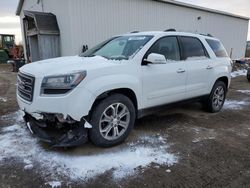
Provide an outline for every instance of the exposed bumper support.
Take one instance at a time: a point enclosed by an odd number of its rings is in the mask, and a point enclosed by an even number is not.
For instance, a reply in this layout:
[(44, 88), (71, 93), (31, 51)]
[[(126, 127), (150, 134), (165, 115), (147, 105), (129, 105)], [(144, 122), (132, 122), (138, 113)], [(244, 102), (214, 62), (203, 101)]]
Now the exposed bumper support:
[(42, 141), (51, 144), (52, 147), (71, 147), (80, 145), (87, 142), (88, 140), (88, 132), (86, 128), (85, 127), (86, 122), (84, 119), (83, 121), (73, 125), (62, 125), (58, 127), (55, 122), (55, 127), (53, 124), (52, 126), (47, 124), (46, 121), (41, 121), (37, 120), (28, 114), (26, 113), (24, 117), (24, 118), (31, 133), (37, 137)]

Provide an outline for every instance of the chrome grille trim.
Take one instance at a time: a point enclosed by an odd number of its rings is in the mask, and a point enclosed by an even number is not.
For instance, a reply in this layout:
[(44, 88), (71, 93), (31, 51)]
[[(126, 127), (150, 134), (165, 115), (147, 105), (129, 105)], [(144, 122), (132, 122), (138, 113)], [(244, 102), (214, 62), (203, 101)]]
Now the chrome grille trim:
[(33, 100), (34, 86), (35, 82), (35, 78), (32, 76), (27, 75), (19, 72), (17, 78), (18, 95), (23, 99), (29, 102), (32, 102)]

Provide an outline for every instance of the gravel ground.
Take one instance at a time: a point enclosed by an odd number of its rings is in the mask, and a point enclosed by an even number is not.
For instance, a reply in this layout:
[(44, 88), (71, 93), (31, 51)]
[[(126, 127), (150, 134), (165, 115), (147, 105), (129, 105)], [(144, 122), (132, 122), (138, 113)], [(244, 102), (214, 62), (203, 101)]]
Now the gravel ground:
[(0, 66), (0, 187), (6, 188), (11, 187), (200, 187), (250, 187), (250, 84), (243, 75), (233, 78), (232, 83), (224, 109), (218, 114), (205, 113), (199, 103), (189, 104), (162, 112), (155, 115), (146, 117), (137, 121), (134, 130), (125, 143), (117, 147), (106, 149), (100, 149), (89, 143), (79, 147), (70, 149), (53, 149), (35, 139), (30, 135), (20, 117), (15, 98), (15, 92), (16, 74), (10, 72), (10, 66)]

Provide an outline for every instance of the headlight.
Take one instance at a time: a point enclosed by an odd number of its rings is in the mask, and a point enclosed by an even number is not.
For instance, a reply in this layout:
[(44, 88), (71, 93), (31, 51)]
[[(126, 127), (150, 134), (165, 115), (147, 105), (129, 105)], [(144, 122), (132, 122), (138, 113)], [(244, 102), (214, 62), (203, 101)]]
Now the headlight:
[(50, 76), (44, 78), (42, 82), (41, 90), (41, 94), (64, 94), (70, 91), (80, 84), (81, 81), (85, 78), (87, 74), (86, 71), (82, 71), (84, 72), (79, 72), (62, 75)]

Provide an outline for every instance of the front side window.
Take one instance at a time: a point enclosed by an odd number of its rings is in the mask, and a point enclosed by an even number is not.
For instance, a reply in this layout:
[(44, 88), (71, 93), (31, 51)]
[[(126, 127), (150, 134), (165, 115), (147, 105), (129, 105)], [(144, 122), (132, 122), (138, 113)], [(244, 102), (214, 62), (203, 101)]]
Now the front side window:
[(83, 57), (94, 56), (101, 56), (108, 59), (119, 60), (123, 60), (123, 59), (127, 60), (131, 58), (142, 49), (142, 48), (149, 40), (153, 38), (153, 36), (143, 35), (137, 35), (139, 36), (133, 35), (135, 36), (125, 36), (117, 37), (100, 44), (93, 48), (82, 54)]
[(180, 61), (180, 53), (178, 41), (176, 37), (165, 37), (160, 39), (149, 49), (149, 50), (146, 55), (147, 56), (152, 53), (155, 53), (160, 54), (165, 56), (166, 60), (179, 61)]
[(185, 60), (193, 58), (204, 58), (208, 57), (207, 53), (204, 48), (201, 42), (198, 38), (190, 37), (180, 37), (180, 38), (182, 45), (183, 51), (183, 55)]
[(227, 53), (225, 49), (221, 43), (220, 41), (210, 39), (206, 39), (207, 42), (217, 57), (228, 57)]

